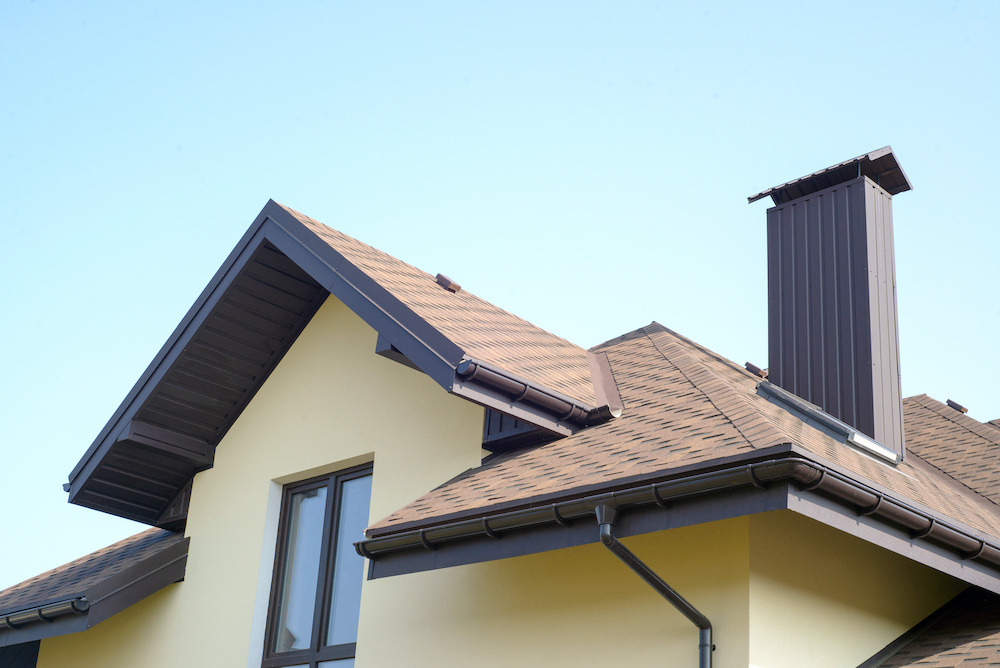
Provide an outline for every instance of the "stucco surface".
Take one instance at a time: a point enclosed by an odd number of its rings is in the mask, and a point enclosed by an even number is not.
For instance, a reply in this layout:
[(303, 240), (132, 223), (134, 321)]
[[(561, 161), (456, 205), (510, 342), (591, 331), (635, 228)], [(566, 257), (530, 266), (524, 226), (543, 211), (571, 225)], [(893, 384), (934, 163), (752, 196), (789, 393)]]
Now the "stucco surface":
[(38, 663), (39, 668), (73, 666), (229, 666), (260, 665), (260, 650), (252, 639), (259, 636), (260, 610), (266, 607), (266, 586), (258, 587), (259, 575), (268, 578), (274, 547), (274, 527), (267, 525), (276, 492), (280, 497), (280, 484), (366, 462), (374, 462), (375, 473), (370, 517), (374, 520), (481, 460), (482, 408), (448, 395), (425, 375), (374, 354), (377, 334), (339, 302), (331, 298), (326, 302), (218, 447), (214, 468), (199, 474), (195, 479), (186, 533), (191, 539), (185, 582), (167, 589), (86, 632), (44, 641)]

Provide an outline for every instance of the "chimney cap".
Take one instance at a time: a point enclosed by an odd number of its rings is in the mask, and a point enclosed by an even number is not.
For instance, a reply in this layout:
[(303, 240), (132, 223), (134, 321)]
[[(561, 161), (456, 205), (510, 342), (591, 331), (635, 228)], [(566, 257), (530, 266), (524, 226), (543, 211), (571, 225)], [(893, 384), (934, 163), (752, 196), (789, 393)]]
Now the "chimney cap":
[(912, 186), (895, 157), (890, 146), (879, 149), (761, 192), (748, 198), (748, 202), (752, 203), (770, 195), (775, 205), (781, 204), (839, 184), (857, 178), (862, 175), (872, 179), (891, 195), (911, 190)]

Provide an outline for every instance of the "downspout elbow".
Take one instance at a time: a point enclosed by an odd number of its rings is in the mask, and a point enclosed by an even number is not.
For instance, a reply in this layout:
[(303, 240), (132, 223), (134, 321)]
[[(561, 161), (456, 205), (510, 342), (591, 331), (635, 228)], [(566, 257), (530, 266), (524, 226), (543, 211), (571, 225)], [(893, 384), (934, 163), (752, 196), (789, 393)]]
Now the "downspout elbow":
[(610, 551), (669, 602), (690, 621), (699, 628), (699, 668), (711, 668), (714, 646), (712, 642), (712, 626), (707, 617), (695, 608), (627, 548), (617, 540), (613, 530), (618, 518), (618, 509), (601, 503), (595, 508), (600, 534), (600, 540)]

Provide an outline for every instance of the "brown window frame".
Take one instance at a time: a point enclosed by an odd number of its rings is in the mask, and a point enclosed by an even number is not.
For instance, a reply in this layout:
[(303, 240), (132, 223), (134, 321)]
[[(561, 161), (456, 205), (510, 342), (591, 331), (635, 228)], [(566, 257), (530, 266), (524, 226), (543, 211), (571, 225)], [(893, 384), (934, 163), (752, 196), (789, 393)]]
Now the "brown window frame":
[[(354, 658), (356, 653), (356, 643), (322, 646), (328, 621), (335, 563), (337, 529), (343, 486), (345, 482), (373, 475), (373, 465), (369, 463), (332, 473), (289, 484), (283, 488), (275, 559), (268, 608), (262, 668), (281, 668), (288, 666), (306, 665), (313, 668), (323, 661)], [(281, 593), (287, 553), (290, 507), (292, 496), (298, 492), (326, 487), (327, 495), (321, 543), (320, 570), (314, 604), (310, 649), (296, 650), (278, 653), (272, 651), (275, 641), (278, 603)]]

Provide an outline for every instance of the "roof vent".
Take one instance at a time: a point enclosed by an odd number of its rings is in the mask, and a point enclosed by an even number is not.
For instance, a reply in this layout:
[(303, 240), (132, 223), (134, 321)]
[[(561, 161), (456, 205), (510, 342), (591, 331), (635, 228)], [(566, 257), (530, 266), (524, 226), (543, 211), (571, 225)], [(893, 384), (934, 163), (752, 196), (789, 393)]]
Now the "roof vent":
[(754, 375), (763, 379), (766, 379), (768, 376), (768, 370), (758, 367), (750, 362), (745, 362), (745, 368)]
[(964, 414), (968, 413), (968, 409), (960, 404), (950, 399), (949, 398), (946, 402), (948, 406)]
[(436, 282), (445, 289), (453, 293), (457, 293), (461, 290), (461, 286), (453, 281), (445, 275), (438, 273), (436, 277)]

